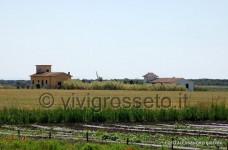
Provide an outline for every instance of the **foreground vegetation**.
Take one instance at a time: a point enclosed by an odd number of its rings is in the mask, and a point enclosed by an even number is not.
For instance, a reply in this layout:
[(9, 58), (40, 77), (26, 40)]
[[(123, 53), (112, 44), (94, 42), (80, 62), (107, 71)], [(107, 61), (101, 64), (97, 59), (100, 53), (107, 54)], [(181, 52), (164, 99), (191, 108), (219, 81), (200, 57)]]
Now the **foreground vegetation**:
[(95, 81), (91, 83), (85, 83), (80, 80), (68, 80), (63, 83), (64, 88), (68, 89), (72, 89), (89, 90), (131, 90), (150, 91), (184, 91), (186, 90), (183, 86), (170, 84), (124, 84), (123, 82), (115, 81), (102, 81), (104, 82)]
[(149, 148), (145, 148), (137, 146), (131, 145), (133, 146), (129, 146), (122, 144), (101, 144), (87, 143), (83, 143), (79, 142), (73, 143), (60, 140), (50, 139), (49, 140), (45, 139), (34, 140), (29, 138), (24, 138), (18, 139), (17, 137), (13, 137), (7, 136), (9, 137), (0, 137), (0, 149), (17, 149), (36, 150), (73, 150), (71, 149), (80, 150), (108, 150), (106, 149), (113, 150), (127, 150), (130, 148), (133, 150), (146, 150), (148, 149), (149, 150)]
[[(228, 140), (225, 138), (210, 134), (211, 128), (193, 126), (185, 124), (176, 124), (172, 126), (169, 125), (165, 126), (155, 125), (157, 124), (149, 125), (140, 125), (140, 127), (144, 127), (151, 131), (160, 128), (165, 129), (162, 131), (173, 131), (173, 134), (167, 133), (158, 133), (152, 134), (147, 131), (137, 132), (123, 130), (122, 131), (113, 130), (111, 133), (110, 130), (95, 129), (89, 128), (93, 131), (86, 129), (72, 129), (71, 126), (65, 127), (61, 127), (54, 125), (46, 124), (45, 126), (35, 125), (4, 125), (0, 126), (0, 132), (8, 136), (0, 136), (0, 149), (57, 149), (95, 150), (100, 149), (126, 150), (149, 149), (156, 149), (152, 146), (153, 147), (144, 144), (154, 144), (158, 145), (159, 149), (167, 150), (171, 148), (171, 143), (172, 139), (176, 142), (174, 146), (182, 147), (186, 147), (208, 149), (214, 149), (218, 146), (222, 148), (226, 147)], [(115, 124), (120, 126), (118, 128), (133, 129), (138, 126), (132, 125), (126, 127), (122, 124)], [(175, 131), (180, 132), (180, 130), (185, 132), (192, 133), (187, 135), (183, 134), (181, 135), (175, 134)], [(48, 134), (51, 128), (52, 132), (52, 139), (48, 139)], [(86, 143), (86, 135), (88, 132), (88, 142), (93, 142), (98, 143), (96, 144)], [(202, 129), (210, 135), (200, 135), (197, 133), (202, 133)], [(218, 128), (214, 128), (214, 132), (219, 133), (222, 131)], [(144, 145), (144, 147), (134, 146), (139, 144)], [(18, 137), (18, 129), (21, 131)], [(198, 136), (193, 136), (194, 132)], [(129, 146), (126, 142), (128, 138)], [(195, 145), (194, 142), (199, 142)], [(99, 143), (106, 143), (104, 144), (98, 144)], [(225, 128), (223, 131), (226, 132)], [(33, 137), (35, 139), (30, 139)]]
[(154, 109), (134, 108), (126, 109), (122, 108), (114, 109), (102, 109), (101, 111), (97, 112), (90, 108), (86, 108), (82, 109), (78, 108), (72, 109), (61, 109), (63, 108), (55, 109), (31, 109), (9, 108), (5, 108), (0, 110), (0, 123), (13, 124), (44, 123), (75, 123), (80, 122), (78, 123), (93, 122), (143, 122), (166, 121), (202, 121), (206, 120), (217, 121), (228, 121), (228, 109), (223, 102), (220, 104), (213, 104), (209, 106), (204, 107), (203, 105), (191, 106), (187, 108), (181, 109), (172, 108), (164, 109)]

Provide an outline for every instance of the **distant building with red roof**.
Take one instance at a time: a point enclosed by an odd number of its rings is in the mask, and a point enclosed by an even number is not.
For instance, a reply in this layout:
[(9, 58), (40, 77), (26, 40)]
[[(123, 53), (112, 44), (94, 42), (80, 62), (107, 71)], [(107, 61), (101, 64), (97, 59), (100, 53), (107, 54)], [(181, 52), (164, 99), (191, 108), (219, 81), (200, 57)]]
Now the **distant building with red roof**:
[(180, 80), (183, 80), (183, 78), (178, 78), (172, 77), (174, 78), (159, 78), (155, 80), (152, 81), (152, 83), (172, 83), (176, 82)]
[(31, 78), (31, 82), (33, 87), (40, 88), (62, 88), (63, 82), (64, 81), (71, 79), (72, 75), (71, 77), (70, 72), (66, 73), (62, 72), (52, 72), (51, 67), (53, 65), (36, 65), (36, 73), (30, 76)]
[(155, 74), (151, 72), (149, 72), (143, 76), (144, 78), (144, 83), (149, 83), (154, 80), (158, 78), (159, 77)]
[(194, 89), (194, 83), (191, 81), (187, 80), (183, 78), (174, 78), (176, 77), (168, 78), (159, 78), (156, 74), (149, 72), (151, 73), (148, 73), (143, 76), (144, 78), (144, 83), (160, 84), (176, 84), (184, 86), (188, 91), (193, 91)]

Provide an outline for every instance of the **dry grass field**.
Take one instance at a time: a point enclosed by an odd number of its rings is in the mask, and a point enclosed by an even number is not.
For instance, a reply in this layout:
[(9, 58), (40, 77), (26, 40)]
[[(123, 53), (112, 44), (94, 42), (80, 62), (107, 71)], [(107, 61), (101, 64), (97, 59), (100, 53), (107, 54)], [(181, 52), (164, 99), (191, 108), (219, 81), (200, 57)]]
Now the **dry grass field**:
[[(23, 89), (0, 89), (0, 108), (7, 107), (30, 108), (44, 108), (40, 104), (39, 100), (41, 95), (45, 93), (49, 93), (53, 96), (54, 100), (53, 105), (49, 108), (57, 108), (61, 107), (62, 108), (66, 105), (70, 107), (75, 107), (75, 108), (79, 106), (78, 102), (82, 104), (83, 100), (85, 107), (91, 106), (91, 101), (94, 100), (94, 104), (98, 103), (100, 98), (102, 106), (109, 106), (113, 97), (112, 103), (117, 107), (119, 102), (123, 103), (123, 99), (129, 103), (134, 104), (138, 104), (137, 102), (144, 104), (145, 98), (148, 103), (152, 101), (147, 97), (151, 97), (153, 102), (153, 106), (148, 104), (146, 105), (152, 108), (156, 108), (157, 106), (161, 106), (161, 102), (165, 106), (169, 106), (171, 101), (171, 106), (176, 107), (183, 106), (184, 97), (186, 94), (187, 100), (187, 105), (200, 105), (205, 106), (209, 105), (213, 102), (216, 103), (225, 102), (228, 107), (228, 92), (186, 92), (180, 91), (182, 92), (173, 91), (175, 92), (169, 91), (165, 92), (155, 91), (129, 91), (99, 90), (39, 90), (31, 89), (33, 90)], [(46, 97), (44, 102), (48, 105), (50, 100)], [(182, 102), (180, 106), (179, 104), (179, 100), (180, 96)]]

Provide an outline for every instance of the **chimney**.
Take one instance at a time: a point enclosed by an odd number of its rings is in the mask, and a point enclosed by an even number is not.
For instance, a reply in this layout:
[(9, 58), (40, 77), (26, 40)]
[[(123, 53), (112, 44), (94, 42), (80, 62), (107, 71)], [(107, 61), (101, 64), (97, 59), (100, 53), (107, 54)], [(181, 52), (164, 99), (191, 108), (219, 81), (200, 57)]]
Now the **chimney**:
[(70, 72), (68, 72), (68, 75), (70, 75)]

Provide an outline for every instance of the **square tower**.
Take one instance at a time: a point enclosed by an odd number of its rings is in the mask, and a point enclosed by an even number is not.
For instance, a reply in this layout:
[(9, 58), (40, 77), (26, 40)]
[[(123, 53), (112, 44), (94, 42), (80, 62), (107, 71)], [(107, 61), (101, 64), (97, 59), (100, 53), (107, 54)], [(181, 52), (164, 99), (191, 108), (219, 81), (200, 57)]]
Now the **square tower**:
[(53, 65), (36, 65), (36, 74), (41, 74), (47, 72), (51, 72), (51, 66)]

